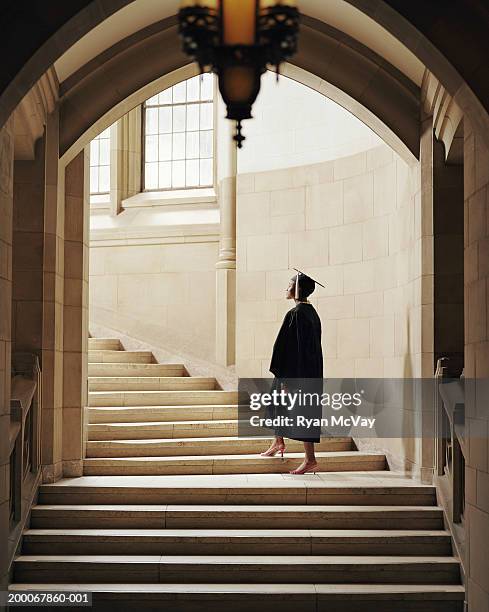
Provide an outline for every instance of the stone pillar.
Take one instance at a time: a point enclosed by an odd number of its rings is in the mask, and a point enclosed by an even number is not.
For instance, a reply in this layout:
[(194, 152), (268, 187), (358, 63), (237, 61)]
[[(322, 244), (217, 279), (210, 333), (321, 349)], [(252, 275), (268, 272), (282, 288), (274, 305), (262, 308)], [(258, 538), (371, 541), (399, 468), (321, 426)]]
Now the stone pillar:
[(425, 241), (420, 254), (422, 259), (419, 271), (422, 275), (420, 290), (421, 326), (418, 332), (421, 336), (421, 349), (423, 354), (421, 359), (420, 372), (421, 377), (431, 377), (434, 371), (433, 360), (434, 345), (433, 330), (434, 307), (433, 300), (434, 270), (432, 241), (433, 233), (433, 150), (434, 145), (433, 122), (433, 117), (425, 115), (421, 122), (420, 145), (420, 187), (419, 202), (415, 197), (415, 223), (416, 239)]
[(475, 131), (466, 117), (464, 123), (464, 248), (465, 348), (465, 378), (485, 381), (481, 392), (472, 393), (466, 398), (465, 415), (465, 427), (467, 440), (468, 456), (466, 463), (465, 550), (469, 611), (476, 612), (487, 610), (489, 599), (489, 577), (487, 555), (489, 540), (489, 415), (487, 403), (487, 381), (489, 374), (488, 302), (487, 291), (489, 284), (489, 228), (487, 224), (489, 217), (489, 152), (482, 134)]
[(84, 413), (87, 403), (87, 369), (88, 321), (88, 264), (89, 242), (89, 207), (88, 203), (89, 191), (88, 176), (89, 158), (87, 149), (78, 154), (65, 169), (64, 272), (63, 345), (63, 409), (62, 442), (63, 476), (82, 476), (85, 451)]
[(11, 117), (0, 131), (0, 432), (0, 479), (3, 484), (0, 488), (0, 537), (2, 541), (0, 548), (0, 589), (5, 590), (7, 584), (8, 548), (6, 540), (9, 531), (9, 451), (10, 401), (11, 361), (11, 310), (12, 288), (12, 233), (13, 211), (13, 170), (14, 148), (13, 121)]
[[(418, 377), (432, 377), (434, 372), (433, 363), (434, 340), (433, 333), (434, 307), (433, 291), (434, 281), (433, 244), (433, 150), (434, 140), (432, 116), (424, 115), (421, 122), (420, 141), (420, 160), (419, 164), (420, 186), (413, 201), (415, 221), (415, 237), (420, 247), (417, 252), (419, 258), (413, 259), (418, 267), (416, 271), (420, 274), (416, 307), (419, 311), (419, 325), (416, 331), (420, 339), (419, 347), (421, 351)], [(412, 448), (412, 458), (414, 470), (424, 483), (432, 483), (434, 468), (434, 440), (430, 434), (403, 440), (404, 446)], [(418, 398), (417, 403), (422, 411), (426, 408), (423, 414), (423, 431), (433, 432), (432, 395), (426, 393)], [(410, 373), (408, 377), (417, 375)]]
[(434, 368), (439, 357), (449, 357), (450, 371), (459, 376), (464, 364), (464, 281), (463, 275), (464, 241), (463, 226), (464, 220), (463, 166), (459, 164), (446, 164), (445, 159), (445, 149), (441, 142), (434, 138), (433, 149), (433, 209), (434, 257)]
[(42, 364), (42, 409), (41, 458), (44, 482), (54, 482), (62, 476), (62, 432), (63, 388), (63, 313), (64, 291), (64, 173), (59, 171), (59, 122), (58, 109), (47, 116), (45, 138), (44, 228), (43, 281)]
[(41, 360), (43, 311), (43, 268), (44, 246), (44, 216), (45, 142), (43, 137), (36, 142), (34, 159), (30, 160), (14, 160), (14, 198), (12, 276), (12, 350), (35, 353)]
[(230, 121), (226, 120), (223, 124), (223, 138), (227, 138), (228, 144), (224, 151), (228, 156), (225, 173), (219, 184), (220, 228), (220, 241), (219, 256), (216, 265), (216, 360), (220, 365), (228, 366), (235, 363), (236, 311), (236, 190), (237, 156), (236, 142), (231, 137)]
[(132, 110), (111, 126), (111, 186), (110, 191), (111, 213), (116, 216), (122, 209), (121, 201), (141, 191), (141, 166), (142, 162), (141, 135), (142, 128), (141, 119), (141, 105)]
[[(59, 355), (55, 359), (56, 341), (56, 319), (62, 308), (63, 297), (58, 289), (59, 306), (56, 307), (56, 288), (62, 280), (56, 273), (62, 263), (57, 245), (57, 215), (58, 119), (56, 114), (48, 117), (45, 135), (36, 141), (35, 154), (32, 160), (15, 160), (14, 168), (13, 270), (12, 331), (13, 351), (23, 351), (37, 354), (40, 360), (42, 381), (41, 456), (43, 478), (44, 482), (53, 482), (62, 476), (61, 452), (62, 400), (60, 394), (62, 383), (58, 373), (62, 368), (62, 336), (58, 338)], [(59, 382), (58, 396), (55, 401), (55, 376)]]
[[(416, 224), (417, 238), (423, 239), (423, 247), (419, 253), (422, 258), (419, 303), (421, 319), (420, 327), (422, 356), (421, 367), (421, 377), (428, 378), (433, 375), (438, 357), (449, 356), (461, 363), (463, 355), (463, 271), (461, 266), (463, 259), (463, 237), (461, 233), (463, 218), (462, 174), (460, 166), (446, 164), (443, 144), (435, 138), (433, 116), (424, 114), (421, 124), (420, 153), (421, 181), (421, 204), (416, 203)], [(434, 463), (434, 447), (432, 437), (424, 434), (418, 441), (413, 439), (412, 444), (418, 444), (417, 459), (419, 463), (421, 478), (426, 482), (432, 482)], [(423, 397), (421, 401), (427, 403), (425, 431), (433, 430), (432, 397)]]

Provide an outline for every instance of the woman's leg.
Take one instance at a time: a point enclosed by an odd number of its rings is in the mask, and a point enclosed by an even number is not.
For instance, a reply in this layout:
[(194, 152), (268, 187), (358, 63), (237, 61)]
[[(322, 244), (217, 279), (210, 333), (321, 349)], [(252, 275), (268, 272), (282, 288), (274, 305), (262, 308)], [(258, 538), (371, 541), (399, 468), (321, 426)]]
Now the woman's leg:
[(312, 463), (312, 464), (316, 463), (315, 451), (314, 442), (308, 442), (304, 441), (305, 459), (306, 463)]
[(292, 474), (302, 474), (309, 471), (314, 471), (318, 466), (317, 461), (315, 455), (314, 442), (310, 442), (304, 441), (304, 445), (305, 457), (301, 465), (296, 469), (290, 472)]
[(267, 450), (261, 453), (262, 456), (274, 456), (277, 452), (281, 452), (282, 456), (285, 449), (284, 437), (276, 435), (274, 441)]

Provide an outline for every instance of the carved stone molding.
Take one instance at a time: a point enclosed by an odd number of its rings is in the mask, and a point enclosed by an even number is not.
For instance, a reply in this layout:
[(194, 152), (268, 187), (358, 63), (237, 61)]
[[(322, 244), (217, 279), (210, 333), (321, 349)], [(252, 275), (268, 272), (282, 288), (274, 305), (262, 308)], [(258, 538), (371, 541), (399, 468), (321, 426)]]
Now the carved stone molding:
[(59, 85), (54, 68), (52, 66), (37, 82), (22, 100), (14, 112), (14, 135), (15, 143), (14, 154), (16, 160), (33, 160), (35, 156), (35, 142), (43, 135), (47, 117), (53, 111), (58, 100)]
[(430, 71), (426, 69), (423, 79), (421, 90), (421, 98), (424, 110), (426, 114), (433, 117), (433, 124), (436, 138), (444, 143), (446, 159), (448, 163), (463, 164), (463, 112), (453, 98)]
[[(146, 28), (102, 53), (90, 63), (90, 71), (86, 68), (69, 80), (70, 88), (64, 82), (60, 107), (60, 155), (70, 158), (89, 142), (89, 130), (99, 121), (96, 131), (100, 131), (143, 102), (145, 88), (162, 76), (187, 66), (189, 60), (182, 52), (176, 25), (165, 19), (159, 23), (160, 30), (153, 28), (148, 32)], [(372, 116), (385, 125), (384, 131), (390, 131), (415, 160), (419, 155), (419, 132), (420, 92), (418, 86), (378, 55), (350, 37), (330, 26), (309, 17), (303, 17), (300, 50), (293, 59), (293, 65), (316, 76), (319, 84), (323, 81), (331, 86), (327, 93), (333, 96), (331, 87), (341, 91), (357, 104), (347, 103), (353, 114), (359, 106), (365, 109), (360, 118), (367, 123)]]

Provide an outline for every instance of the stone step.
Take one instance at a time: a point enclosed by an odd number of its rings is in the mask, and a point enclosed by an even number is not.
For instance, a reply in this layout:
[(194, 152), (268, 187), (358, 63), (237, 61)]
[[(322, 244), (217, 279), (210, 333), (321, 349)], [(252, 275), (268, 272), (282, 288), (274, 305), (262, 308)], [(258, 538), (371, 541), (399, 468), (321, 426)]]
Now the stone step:
[(137, 363), (139, 364), (144, 363), (149, 364), (155, 362), (154, 357), (151, 351), (100, 350), (88, 350), (88, 363), (126, 363), (133, 364)]
[(39, 590), (56, 592), (63, 591), (92, 594), (93, 612), (155, 610), (168, 610), (172, 612), (194, 612), (211, 610), (215, 612), (262, 612), (269, 609), (284, 612), (394, 612), (463, 612), (464, 588), (459, 585), (365, 584), (275, 584), (177, 584), (167, 583), (115, 584), (75, 583), (46, 583), (42, 584), (32, 583), (10, 585), (9, 590), (20, 593)]
[(187, 391), (118, 391), (114, 392), (98, 391), (89, 392), (88, 396), (89, 406), (150, 406), (173, 405), (184, 405), (233, 404), (237, 403), (238, 395), (236, 391), (213, 390), (203, 390), (195, 391), (189, 390)]
[(88, 425), (88, 439), (92, 441), (115, 440), (140, 440), (186, 438), (196, 438), (220, 436), (238, 436), (238, 421), (231, 419), (225, 420), (181, 421), (126, 423), (101, 423)]
[(178, 376), (186, 376), (186, 370), (183, 364), (137, 363), (88, 363), (88, 376), (112, 376), (118, 377), (120, 376), (129, 377)]
[(88, 350), (124, 350), (119, 339), (117, 338), (88, 338)]
[(215, 378), (189, 376), (183, 364), (157, 364), (150, 351), (125, 351), (117, 339), (89, 339), (89, 436), (84, 476), (41, 485), (38, 504), (32, 509), (30, 527), (23, 533), (22, 554), (14, 561), (12, 590), (68, 590), (93, 593), (93, 611), (168, 610), (172, 612), (261, 612), (271, 606), (285, 612), (463, 612), (464, 597), (458, 558), (452, 557), (451, 536), (444, 528), (442, 509), (436, 505), (436, 489), (387, 471), (384, 454), (357, 452), (351, 438), (326, 438), (316, 447), (321, 473), (296, 476), (285, 473), (299, 464), (303, 456), (302, 443), (288, 440), (285, 459), (259, 457), (270, 438), (238, 438), (237, 392), (217, 390)]
[[(303, 458), (303, 453), (287, 453), (283, 459), (276, 457), (262, 457), (257, 454), (158, 457), (88, 458), (84, 459), (84, 475), (111, 475), (206, 474), (239, 474), (287, 473), (299, 466)], [(385, 469), (386, 462), (383, 453), (366, 453), (355, 451), (346, 451), (342, 452), (320, 452), (315, 454), (319, 465), (318, 472), (338, 471), (375, 470)]]
[[(239, 455), (258, 454), (268, 448), (271, 439), (248, 437), (209, 437), (198, 438), (153, 439), (141, 440), (113, 440), (87, 441), (86, 458), (154, 457), (192, 456)], [(321, 442), (315, 445), (316, 451), (352, 451), (352, 438), (324, 438)], [(303, 442), (288, 439), (285, 457), (291, 452), (300, 453), (303, 448)]]
[(160, 582), (183, 583), (274, 583), (278, 575), (284, 583), (325, 583), (346, 584), (365, 583), (376, 584), (457, 584), (460, 580), (459, 561), (453, 557), (426, 556), (422, 557), (396, 556), (358, 556), (303, 555), (288, 556), (245, 555), (241, 556), (221, 555), (124, 555), (21, 555), (14, 560), (14, 582), (86, 582), (155, 583)]
[(192, 405), (182, 404), (177, 406), (173, 405), (163, 406), (143, 406), (129, 407), (125, 406), (93, 407), (88, 408), (88, 417), (89, 423), (117, 424), (119, 425), (128, 424), (129, 428), (133, 424), (154, 422), (191, 421), (211, 421), (238, 420), (238, 408), (236, 404), (226, 404)]
[(157, 376), (146, 377), (100, 376), (95, 377), (91, 376), (88, 380), (88, 385), (89, 391), (149, 391), (172, 390), (178, 391), (195, 390), (215, 390), (217, 387), (216, 379), (212, 377), (168, 376), (159, 377)]
[(223, 555), (340, 555), (359, 555), (448, 556), (452, 554), (450, 534), (446, 531), (342, 529), (338, 530), (280, 529), (152, 529), (148, 528), (140, 529), (76, 529), (57, 528), (53, 529), (28, 529), (23, 534), (22, 554), (29, 555), (124, 555)]
[(100, 505), (96, 506), (80, 505), (37, 505), (32, 508), (31, 519), (31, 527), (37, 529), (65, 528), (78, 529), (115, 528), (119, 529), (128, 528), (138, 529), (177, 528), (206, 529), (218, 526), (233, 529), (253, 528), (259, 525), (261, 529), (292, 529), (300, 527), (306, 529), (364, 529), (443, 530), (443, 513), (441, 507), (431, 506), (305, 506), (185, 505)]
[(436, 506), (436, 488), (430, 485), (422, 485), (388, 471), (369, 472), (362, 471), (350, 473), (340, 472), (301, 476), (274, 474), (240, 475), (154, 476), (89, 476), (61, 479), (55, 483), (40, 485), (39, 504), (87, 505), (118, 504), (159, 505), (164, 504), (193, 505), (225, 505), (231, 507), (235, 505), (306, 506), (328, 505), (379, 506)]

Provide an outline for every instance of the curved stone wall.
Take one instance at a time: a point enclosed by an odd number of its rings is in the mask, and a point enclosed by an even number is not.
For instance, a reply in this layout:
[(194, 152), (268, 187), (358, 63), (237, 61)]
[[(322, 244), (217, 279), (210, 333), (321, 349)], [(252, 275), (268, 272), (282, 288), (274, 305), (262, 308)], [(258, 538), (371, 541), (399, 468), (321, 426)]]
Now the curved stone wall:
[(268, 369), (273, 343), (284, 314), (293, 304), (282, 296), (295, 267), (305, 270), (326, 285), (326, 289), (318, 288), (311, 298), (322, 319), (325, 363), (325, 376), (396, 377), (420, 376), (432, 371), (432, 314), (431, 237), (423, 236), (421, 208), (419, 164), (409, 167), (385, 144), (368, 151), (318, 164), (238, 176), (237, 222), (237, 372), (239, 376), (270, 376)]
[[(259, 96), (253, 108), (253, 120), (244, 122), (245, 144), (238, 154), (238, 173), (258, 172), (311, 164), (331, 160), (364, 151), (383, 144), (382, 140), (363, 122), (322, 93), (281, 74), (277, 82), (275, 72), (268, 71), (262, 78)], [(311, 79), (316, 78), (304, 72)]]

